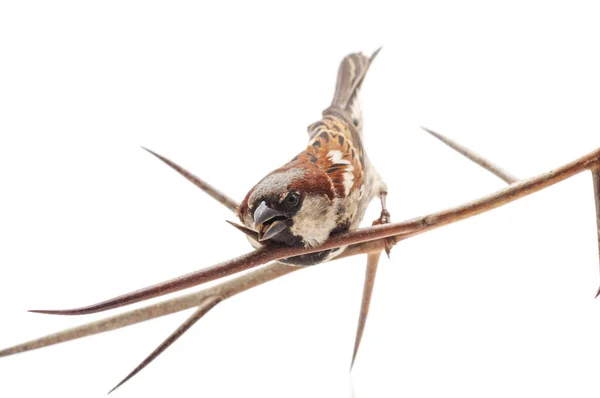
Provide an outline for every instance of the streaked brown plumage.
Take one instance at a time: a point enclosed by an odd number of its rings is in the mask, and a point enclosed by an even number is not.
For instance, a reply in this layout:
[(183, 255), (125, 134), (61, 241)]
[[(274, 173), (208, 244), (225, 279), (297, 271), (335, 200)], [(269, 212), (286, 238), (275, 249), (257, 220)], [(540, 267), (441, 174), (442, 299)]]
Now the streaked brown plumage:
[[(367, 71), (377, 52), (370, 58), (358, 53), (347, 55), (340, 64), (334, 96), (331, 104), (323, 113), (322, 119), (308, 126), (309, 141), (307, 148), (286, 164), (270, 173), (251, 189), (241, 204), (238, 212), (241, 220), (246, 226), (258, 230), (262, 240), (271, 240), (291, 246), (319, 246), (332, 234), (358, 228), (369, 203), (376, 196), (386, 196), (387, 187), (367, 157), (362, 143), (362, 114), (358, 99), (358, 94)], [(284, 260), (296, 265), (310, 265), (329, 260), (344, 250), (340, 248)], [(389, 215), (384, 207), (378, 223), (389, 222)], [(255, 247), (261, 244), (251, 240)]]

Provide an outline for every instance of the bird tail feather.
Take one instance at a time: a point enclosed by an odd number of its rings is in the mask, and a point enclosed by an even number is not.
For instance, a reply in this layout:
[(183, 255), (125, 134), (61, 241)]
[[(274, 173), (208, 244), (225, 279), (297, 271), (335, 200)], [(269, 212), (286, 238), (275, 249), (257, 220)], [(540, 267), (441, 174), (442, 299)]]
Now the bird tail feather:
[(343, 59), (338, 70), (337, 81), (334, 96), (330, 107), (324, 111), (324, 114), (336, 112), (342, 112), (348, 117), (360, 132), (362, 128), (362, 113), (358, 98), (358, 94), (369, 67), (381, 48), (375, 51), (370, 58), (360, 53), (354, 53), (347, 56)]

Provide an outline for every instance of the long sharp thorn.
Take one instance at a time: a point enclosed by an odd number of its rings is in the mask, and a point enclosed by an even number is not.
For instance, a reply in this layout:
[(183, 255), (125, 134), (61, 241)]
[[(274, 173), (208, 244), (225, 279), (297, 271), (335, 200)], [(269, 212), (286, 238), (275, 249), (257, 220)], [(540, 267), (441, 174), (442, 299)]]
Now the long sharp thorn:
[(200, 304), (196, 311), (182, 324), (165, 340), (131, 372), (113, 388), (107, 393), (109, 394), (116, 390), (119, 387), (129, 380), (147, 366), (196, 323), (200, 319), (217, 304), (221, 301), (221, 298), (213, 296), (208, 298)]
[(381, 256), (381, 252), (367, 254), (367, 263), (363, 288), (363, 294), (362, 296), (360, 313), (358, 321), (354, 347), (350, 370), (352, 370), (360, 345), (367, 320), (373, 290), (380, 256)]
[[(382, 252), (369, 254), (367, 265), (359, 318), (355, 340), (355, 345), (350, 369), (352, 370), (360, 344), (366, 323), (376, 275), (379, 259)], [(489, 171), (509, 184), (517, 182), (518, 178), (512, 175), (490, 161), (484, 158), (473, 151), (444, 136), (422, 126), (421, 128), (466, 157), (478, 165)], [(598, 220), (599, 246), (600, 248), (600, 215)], [(385, 250), (388, 257), (390, 257), (389, 248), (386, 244)], [(600, 206), (597, 193), (597, 197), (596, 205)], [(600, 287), (596, 296), (600, 295)], [(600, 207), (597, 207), (599, 214), (600, 214)], [(600, 183), (594, 186), (600, 187)], [(382, 202), (384, 207), (386, 205)]]
[(264, 260), (265, 252), (269, 248), (265, 246), (244, 255), (216, 265), (198, 270), (175, 278), (128, 293), (94, 304), (77, 308), (62, 310), (29, 310), (29, 312), (54, 315), (82, 315), (109, 310), (149, 299), (195, 286), (239, 272), (249, 269), (258, 265), (264, 264), (268, 259)]
[(159, 159), (166, 164), (175, 170), (180, 174), (202, 190), (214, 199), (235, 213), (238, 207), (238, 203), (229, 197), (184, 168), (167, 158), (160, 155), (149, 149), (142, 146), (142, 148)]
[[(598, 242), (599, 258), (600, 256), (600, 168), (591, 169), (593, 179), (594, 191), (594, 196), (596, 212), (597, 230)], [(595, 297), (596, 299), (600, 294), (600, 287), (599, 287)]]
[(225, 221), (228, 223), (251, 238), (257, 242), (259, 242), (258, 233), (258, 232), (251, 229), (247, 227), (228, 220)]
[(421, 126), (422, 129), (436, 138), (453, 149), (478, 165), (489, 171), (507, 183), (511, 184), (518, 181), (519, 179), (488, 160), (484, 158), (468, 148), (446, 137), (427, 128)]

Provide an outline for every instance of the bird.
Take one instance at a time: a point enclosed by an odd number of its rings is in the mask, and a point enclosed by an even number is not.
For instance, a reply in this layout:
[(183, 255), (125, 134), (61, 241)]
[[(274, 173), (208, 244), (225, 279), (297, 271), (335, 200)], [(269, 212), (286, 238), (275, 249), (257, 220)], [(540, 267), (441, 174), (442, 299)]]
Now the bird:
[[(361, 53), (352, 53), (343, 58), (340, 64), (332, 103), (322, 113), (322, 119), (308, 126), (308, 146), (287, 163), (269, 173), (250, 189), (238, 208), (238, 215), (241, 222), (258, 233), (258, 241), (248, 238), (255, 248), (270, 242), (295, 247), (317, 247), (325, 242), (330, 236), (358, 228), (372, 199), (379, 196), (381, 205), (381, 215), (372, 225), (390, 223), (390, 214), (386, 207), (387, 186), (366, 154), (363, 144), (363, 118), (359, 98), (359, 92), (368, 70), (380, 49), (368, 57)], [(298, 266), (313, 265), (329, 261), (343, 252), (346, 247), (341, 247), (280, 260), (285, 263)], [(389, 257), (391, 245), (385, 248)]]

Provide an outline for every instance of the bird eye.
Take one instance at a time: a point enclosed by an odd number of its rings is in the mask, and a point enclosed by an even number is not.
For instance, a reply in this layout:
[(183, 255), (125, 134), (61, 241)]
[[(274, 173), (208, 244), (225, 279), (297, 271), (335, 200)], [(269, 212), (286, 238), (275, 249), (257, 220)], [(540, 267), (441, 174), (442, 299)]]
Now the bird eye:
[(285, 206), (289, 209), (293, 209), (297, 207), (300, 203), (300, 196), (295, 192), (290, 192), (286, 197), (284, 201)]

